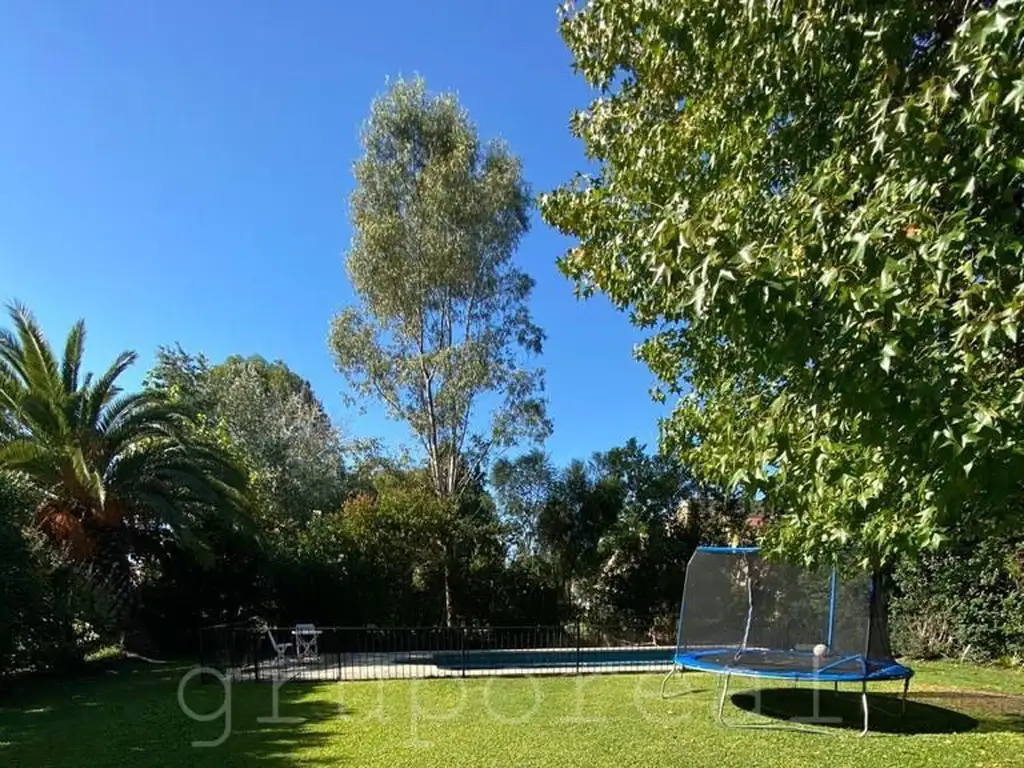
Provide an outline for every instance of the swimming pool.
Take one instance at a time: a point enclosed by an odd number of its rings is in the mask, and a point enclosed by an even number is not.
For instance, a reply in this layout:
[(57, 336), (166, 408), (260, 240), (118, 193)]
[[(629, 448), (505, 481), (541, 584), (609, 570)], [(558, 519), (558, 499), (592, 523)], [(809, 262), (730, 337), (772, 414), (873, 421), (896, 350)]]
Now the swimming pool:
[(440, 669), (470, 669), (475, 670), (496, 669), (522, 669), (611, 666), (618, 667), (634, 665), (647, 667), (660, 664), (671, 665), (674, 647), (631, 647), (627, 648), (585, 648), (510, 650), (475, 650), (438, 652), (433, 654), (433, 663)]

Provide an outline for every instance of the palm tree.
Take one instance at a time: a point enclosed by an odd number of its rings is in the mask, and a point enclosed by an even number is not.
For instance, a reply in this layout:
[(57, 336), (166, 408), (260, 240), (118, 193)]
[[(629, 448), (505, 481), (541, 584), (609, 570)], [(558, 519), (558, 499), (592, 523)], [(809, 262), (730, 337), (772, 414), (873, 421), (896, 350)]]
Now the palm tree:
[(123, 352), (101, 376), (81, 375), (85, 330), (83, 321), (76, 323), (67, 336), (62, 360), (58, 360), (31, 313), (19, 304), (9, 307), (13, 330), (0, 329), (0, 470), (19, 475), (33, 486), (40, 499), (35, 520), (51, 541), (65, 550), (75, 562), (89, 565), (93, 573), (101, 578), (123, 609), (132, 583), (130, 560), (133, 542), (146, 535), (172, 535), (185, 545), (198, 545), (197, 526), (208, 513), (235, 514), (245, 509), (243, 472), (218, 448), (197, 439), (191, 414), (158, 391), (123, 394), (116, 381), (136, 359), (135, 352)]

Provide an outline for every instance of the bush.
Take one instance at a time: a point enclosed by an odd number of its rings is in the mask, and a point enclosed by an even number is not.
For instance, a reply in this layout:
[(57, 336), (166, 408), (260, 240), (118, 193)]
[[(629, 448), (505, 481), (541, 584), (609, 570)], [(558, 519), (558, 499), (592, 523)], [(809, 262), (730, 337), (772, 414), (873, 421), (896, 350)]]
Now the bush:
[(77, 664), (103, 640), (103, 622), (95, 618), (104, 614), (100, 596), (83, 574), (45, 544), (31, 525), (33, 504), (31, 493), (7, 474), (0, 477), (0, 675), (29, 670), (45, 670), (65, 668)]
[(0, 551), (0, 674), (13, 671), (25, 663), (25, 640), (32, 636), (33, 626), (42, 617), (44, 584), (43, 575), (19, 527), (11, 521), (9, 508), (0, 512)]
[(1024, 537), (1016, 535), (966, 544), (924, 557), (915, 563), (905, 562), (896, 572), (897, 595), (893, 602), (891, 626), (894, 646), (908, 656), (923, 658), (951, 657), (980, 661), (1001, 659), (1018, 662), (1024, 661)]

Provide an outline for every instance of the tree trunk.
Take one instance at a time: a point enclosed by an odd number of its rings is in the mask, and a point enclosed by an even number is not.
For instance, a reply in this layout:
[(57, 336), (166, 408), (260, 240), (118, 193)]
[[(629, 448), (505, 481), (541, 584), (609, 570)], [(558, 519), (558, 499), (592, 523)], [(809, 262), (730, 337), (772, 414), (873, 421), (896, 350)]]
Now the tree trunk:
[(451, 502), (443, 497), (446, 508), (446, 522), (438, 543), (442, 561), (444, 614), (444, 626), (449, 629), (454, 623), (454, 609), (451, 586), (451, 564), (453, 560), (454, 514), (451, 508)]
[(446, 628), (450, 628), (453, 624), (453, 607), (451, 598), (450, 581), (450, 572), (447, 554), (447, 547), (445, 547), (445, 555), (443, 565), (444, 614)]

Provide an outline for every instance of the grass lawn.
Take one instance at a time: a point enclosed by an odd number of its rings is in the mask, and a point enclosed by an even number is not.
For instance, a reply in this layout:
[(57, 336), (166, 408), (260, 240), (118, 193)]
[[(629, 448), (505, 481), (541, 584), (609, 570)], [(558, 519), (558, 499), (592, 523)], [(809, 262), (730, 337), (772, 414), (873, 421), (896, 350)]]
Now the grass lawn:
[[(941, 664), (920, 664), (906, 720), (872, 711), (873, 733), (865, 739), (854, 738), (860, 705), (857, 695), (822, 696), (820, 714), (844, 713), (848, 724), (841, 738), (793, 733), (723, 730), (713, 718), (714, 681), (709, 675), (686, 675), (695, 692), (665, 701), (658, 697), (659, 675), (619, 675), (547, 678), (396, 681), (284, 686), (279, 693), (278, 716), (304, 722), (259, 722), (274, 713), (270, 684), (239, 684), (232, 687), (230, 711), (202, 724), (186, 717), (178, 703), (178, 683), (187, 668), (111, 667), (75, 681), (36, 681), (0, 692), (0, 767), (47, 766), (188, 766), (226, 768), (230, 766), (436, 766), (446, 768), (466, 766), (714, 766), (718, 768), (761, 766), (1019, 766), (1024, 764), (1024, 672)], [(810, 692), (768, 682), (762, 694), (762, 710), (799, 715), (811, 714)], [(198, 714), (224, 710), (224, 690), (218, 685), (193, 683), (185, 689), (184, 702)], [(735, 718), (765, 719), (749, 712), (751, 681), (738, 680), (728, 710)], [(227, 738), (218, 747), (196, 748), (190, 742), (215, 740), (227, 732)], [(878, 705), (891, 708), (896, 700), (880, 695)]]

